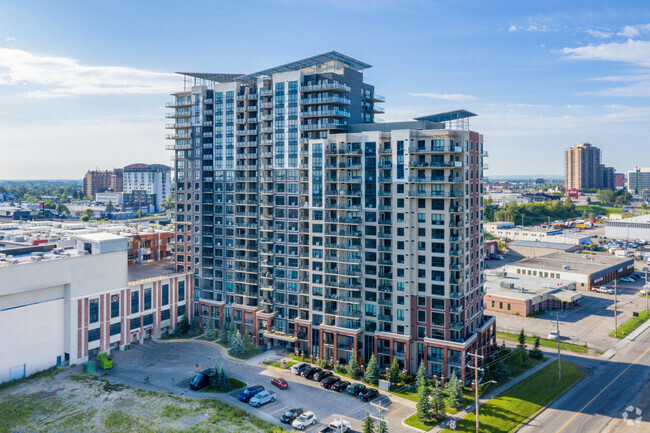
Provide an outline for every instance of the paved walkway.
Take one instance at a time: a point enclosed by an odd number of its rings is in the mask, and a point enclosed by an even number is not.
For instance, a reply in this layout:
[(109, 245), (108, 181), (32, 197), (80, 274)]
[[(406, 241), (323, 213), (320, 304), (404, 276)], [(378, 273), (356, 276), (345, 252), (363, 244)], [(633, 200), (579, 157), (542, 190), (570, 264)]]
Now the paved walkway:
[[(479, 408), (484, 404), (490, 400), (531, 375), (557, 360), (557, 357), (548, 357), (550, 358), (530, 370), (524, 373), (488, 394), (484, 397), (479, 397)], [(438, 426), (431, 429), (427, 432), (436, 433), (448, 428), (449, 422), (452, 419), (457, 421), (465, 417), (469, 412), (473, 412), (475, 409), (474, 403), (472, 405), (452, 416)]]
[(627, 336), (618, 342), (611, 348), (604, 353), (600, 358), (607, 359), (611, 359), (617, 352), (621, 350), (631, 342), (633, 341), (641, 334), (650, 327), (650, 320), (648, 320), (632, 332)]

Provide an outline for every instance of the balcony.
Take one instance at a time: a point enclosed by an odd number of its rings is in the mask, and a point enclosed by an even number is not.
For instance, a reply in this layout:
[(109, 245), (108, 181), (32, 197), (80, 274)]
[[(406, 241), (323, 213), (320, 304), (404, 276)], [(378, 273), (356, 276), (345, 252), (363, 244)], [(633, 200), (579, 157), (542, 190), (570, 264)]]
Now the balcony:
[(300, 99), (300, 104), (338, 104), (349, 105), (352, 101), (349, 99), (344, 97), (334, 96), (325, 96), (321, 97), (312, 98), (312, 97)]
[(341, 117), (350, 118), (350, 112), (336, 109), (332, 110), (324, 110), (302, 111), (300, 113), (300, 117), (303, 118), (328, 117)]
[(303, 92), (325, 91), (328, 90), (335, 91), (350, 92), (351, 88), (347, 85), (343, 83), (340, 83), (328, 81), (329, 82), (323, 82), (316, 84), (307, 84), (300, 86), (300, 91)]
[(324, 122), (321, 123), (307, 124), (300, 124), (300, 130), (303, 131), (320, 130), (327, 129), (347, 129), (347, 123), (331, 122), (330, 123)]
[(371, 102), (385, 102), (385, 97), (377, 94), (374, 94), (369, 97), (366, 97), (366, 101)]

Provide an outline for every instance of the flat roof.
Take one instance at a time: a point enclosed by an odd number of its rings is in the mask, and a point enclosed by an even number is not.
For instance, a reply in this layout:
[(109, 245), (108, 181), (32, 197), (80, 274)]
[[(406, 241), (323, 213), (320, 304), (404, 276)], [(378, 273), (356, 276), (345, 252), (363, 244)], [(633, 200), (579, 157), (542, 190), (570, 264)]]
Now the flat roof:
[(550, 278), (546, 278), (510, 273), (498, 270), (487, 271), (485, 284), (486, 294), (502, 297), (524, 300), (533, 300), (533, 305), (556, 295), (561, 294), (563, 299), (577, 300), (583, 295), (575, 291), (575, 282), (568, 280)]
[(416, 120), (425, 121), (429, 121), (439, 123), (462, 119), (477, 116), (477, 114), (467, 111), (463, 109), (451, 111), (414, 118)]
[[(586, 274), (592, 274), (611, 267), (614, 267), (633, 262), (633, 258), (621, 258), (606, 254), (594, 254), (556, 252), (533, 258), (524, 259), (506, 266), (535, 269), (540, 270), (574, 272)], [(568, 265), (570, 269), (563, 269)]]
[(127, 278), (129, 282), (153, 278), (170, 274), (176, 273), (170, 260), (163, 260), (154, 262), (139, 264), (132, 264), (128, 266)]
[(566, 250), (577, 247), (580, 245), (573, 244), (559, 243), (549, 242), (534, 240), (520, 240), (512, 242), (508, 245), (515, 246), (545, 248), (561, 249)]
[(222, 83), (227, 82), (252, 80), (261, 76), (284, 72), (295, 71), (318, 65), (325, 64), (334, 61), (343, 63), (346, 66), (355, 70), (360, 71), (371, 67), (371, 65), (335, 51), (331, 51), (318, 55), (295, 61), (249, 74), (198, 73), (178, 72), (179, 74), (193, 77)]
[(105, 232), (98, 232), (96, 233), (92, 233), (80, 235), (74, 235), (78, 240), (96, 242), (103, 241), (118, 240), (125, 239), (125, 237)]
[(613, 226), (614, 223), (619, 226), (622, 224), (634, 224), (632, 223), (650, 224), (650, 214), (646, 214), (637, 216), (609, 221), (606, 221), (606, 226), (608, 225)]

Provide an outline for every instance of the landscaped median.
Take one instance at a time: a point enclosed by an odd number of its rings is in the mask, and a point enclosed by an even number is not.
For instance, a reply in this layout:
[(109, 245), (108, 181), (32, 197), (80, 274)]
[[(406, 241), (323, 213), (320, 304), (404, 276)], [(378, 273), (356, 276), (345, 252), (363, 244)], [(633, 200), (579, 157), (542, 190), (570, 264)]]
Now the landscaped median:
[[(560, 350), (568, 350), (576, 353), (583, 354), (588, 352), (588, 347), (585, 345), (579, 345), (571, 343), (560, 342)], [(496, 331), (496, 336), (497, 340), (518, 341), (519, 335), (517, 334)], [(540, 338), (540, 346), (555, 349), (557, 348), (557, 341), (555, 340)], [(536, 336), (526, 336), (526, 344), (534, 344)]]
[(633, 317), (618, 327), (616, 336), (614, 330), (608, 335), (611, 337), (622, 339), (626, 337), (650, 318), (650, 316), (647, 311), (642, 311), (638, 317)]
[[(499, 395), (480, 406), (479, 411), (481, 430), (492, 433), (508, 433), (516, 430), (527, 420), (535, 415), (573, 385), (584, 376), (584, 372), (574, 364), (568, 361), (562, 361), (562, 380), (558, 380), (558, 363), (554, 362), (534, 373), (525, 379), (509, 388)], [(456, 432), (475, 432), (475, 413), (470, 413), (462, 419), (456, 422)], [(445, 432), (451, 432), (448, 428)]]

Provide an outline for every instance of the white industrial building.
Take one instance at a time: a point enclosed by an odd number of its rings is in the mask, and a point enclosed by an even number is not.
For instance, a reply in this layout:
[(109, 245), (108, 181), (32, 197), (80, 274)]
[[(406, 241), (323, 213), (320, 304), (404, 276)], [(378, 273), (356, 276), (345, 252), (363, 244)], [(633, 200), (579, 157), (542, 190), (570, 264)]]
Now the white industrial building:
[(650, 214), (647, 214), (639, 216), (611, 221), (606, 222), (605, 227), (605, 234), (606, 238), (635, 240), (640, 239), (650, 241)]
[(537, 226), (529, 227), (515, 227), (513, 223), (503, 222), (484, 223), (484, 228), (485, 232), (493, 236), (511, 241), (537, 241), (550, 243), (573, 244), (571, 245), (587, 244), (591, 244), (591, 235), (580, 232), (571, 232), (560, 229)]
[(191, 314), (192, 291), (190, 274), (167, 274), (129, 282), (127, 262), (127, 238), (107, 233), (82, 234), (76, 238), (76, 248), (6, 254), (0, 254), (0, 339), (2, 346), (0, 353), (0, 382), (20, 378), (56, 365), (86, 362), (95, 352), (109, 351), (163, 332), (176, 326), (179, 317)]

